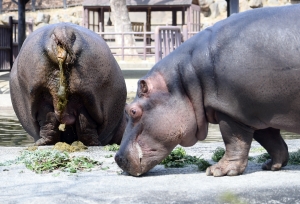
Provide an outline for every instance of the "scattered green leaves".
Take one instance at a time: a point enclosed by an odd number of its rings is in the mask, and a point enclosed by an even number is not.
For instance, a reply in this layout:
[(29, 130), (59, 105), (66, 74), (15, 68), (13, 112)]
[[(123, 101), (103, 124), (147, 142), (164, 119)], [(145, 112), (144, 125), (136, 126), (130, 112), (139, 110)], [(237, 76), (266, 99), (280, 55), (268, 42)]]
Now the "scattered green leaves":
[(120, 147), (120, 146), (116, 144), (111, 144), (113, 145), (108, 145), (104, 146), (104, 150), (109, 151), (118, 151)]
[(182, 148), (181, 147), (177, 147), (161, 162), (166, 168), (181, 168), (189, 164), (196, 164), (201, 172), (211, 165), (207, 162), (207, 161), (201, 158), (199, 158), (195, 156), (186, 155), (186, 151)]
[(223, 157), (225, 153), (225, 149), (221, 147), (217, 147), (216, 150), (213, 151), (212, 160), (215, 162), (219, 162), (219, 160)]
[(250, 149), (250, 152), (255, 153), (266, 152), (266, 150), (262, 147), (254, 147)]

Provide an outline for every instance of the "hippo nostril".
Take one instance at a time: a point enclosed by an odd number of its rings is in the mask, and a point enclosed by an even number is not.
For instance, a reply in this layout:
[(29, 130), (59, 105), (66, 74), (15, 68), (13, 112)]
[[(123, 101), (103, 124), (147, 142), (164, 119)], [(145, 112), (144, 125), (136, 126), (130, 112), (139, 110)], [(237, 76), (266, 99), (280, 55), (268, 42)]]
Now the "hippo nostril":
[(116, 163), (121, 167), (125, 167), (127, 165), (128, 161), (128, 159), (118, 154), (116, 154), (115, 159)]

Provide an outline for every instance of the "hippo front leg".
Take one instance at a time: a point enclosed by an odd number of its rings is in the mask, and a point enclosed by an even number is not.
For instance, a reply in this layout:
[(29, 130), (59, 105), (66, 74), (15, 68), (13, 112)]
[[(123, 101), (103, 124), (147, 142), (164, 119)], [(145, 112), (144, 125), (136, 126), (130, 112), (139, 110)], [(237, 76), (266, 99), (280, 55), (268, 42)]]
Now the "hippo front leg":
[(76, 130), (78, 134), (78, 140), (82, 142), (84, 144), (88, 146), (96, 146), (101, 145), (101, 144), (98, 137), (97, 129), (97, 125), (95, 122), (88, 113), (86, 109), (84, 107), (80, 109), (76, 126)]
[(217, 177), (226, 175), (230, 176), (234, 176), (239, 175), (243, 173), (247, 165), (248, 161), (248, 156), (253, 136), (254, 130), (242, 124), (236, 122), (226, 115), (221, 113), (217, 114), (219, 120), (219, 124), (221, 133), (225, 144), (226, 150), (225, 154), (221, 160), (216, 164), (206, 169), (206, 173), (208, 176), (212, 175)]
[(267, 151), (270, 154), (271, 158), (262, 165), (262, 169), (265, 170), (270, 170), (274, 171), (282, 169), (280, 168), (287, 165), (289, 157), (288, 148), (285, 142), (280, 134), (280, 129), (268, 128), (266, 129), (260, 130), (256, 130), (254, 134), (254, 139), (262, 145)]
[(55, 143), (60, 141), (60, 134), (58, 129), (59, 123), (57, 120), (53, 111), (53, 107), (52, 107), (48, 105), (43, 105), (39, 110), (39, 112), (37, 116), (37, 119), (40, 126), (40, 139), (38, 139), (35, 143), (35, 145), (39, 146), (42, 145), (50, 145), (55, 144)]

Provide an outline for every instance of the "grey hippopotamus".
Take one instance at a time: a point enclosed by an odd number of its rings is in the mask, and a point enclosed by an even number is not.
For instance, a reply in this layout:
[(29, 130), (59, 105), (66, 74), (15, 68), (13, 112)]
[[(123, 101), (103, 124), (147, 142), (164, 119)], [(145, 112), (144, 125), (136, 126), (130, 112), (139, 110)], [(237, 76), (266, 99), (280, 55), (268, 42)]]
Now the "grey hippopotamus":
[(86, 145), (105, 145), (109, 143), (120, 143), (126, 124), (126, 118), (124, 112), (127, 92), (124, 78), (120, 69), (108, 46), (102, 38), (92, 31), (77, 25), (69, 23), (62, 23), (45, 26), (32, 33), (25, 41), (14, 63), (11, 73), (10, 87), (12, 103), (17, 116), (23, 127), (36, 141), (35, 145), (46, 145), (53, 144), (59, 141), (70, 143), (77, 140), (81, 141)]
[(128, 117), (128, 121), (121, 144), (120, 148), (115, 157), (117, 164), (125, 171), (134, 176), (138, 176), (146, 172), (162, 161), (176, 145), (191, 146), (207, 137), (208, 123), (218, 124), (226, 147), (226, 153), (220, 161), (206, 170), (206, 175), (221, 176), (228, 175), (232, 176), (242, 174), (247, 166), (249, 150), (253, 138), (259, 142), (270, 154), (272, 159), (263, 164), (263, 169), (278, 170), (287, 164), (289, 155), (287, 146), (280, 134), (280, 129), (300, 134), (300, 5), (257, 9), (233, 15), (202, 31), (185, 42), (173, 52), (156, 64), (138, 83), (137, 95), (134, 101), (125, 108)]

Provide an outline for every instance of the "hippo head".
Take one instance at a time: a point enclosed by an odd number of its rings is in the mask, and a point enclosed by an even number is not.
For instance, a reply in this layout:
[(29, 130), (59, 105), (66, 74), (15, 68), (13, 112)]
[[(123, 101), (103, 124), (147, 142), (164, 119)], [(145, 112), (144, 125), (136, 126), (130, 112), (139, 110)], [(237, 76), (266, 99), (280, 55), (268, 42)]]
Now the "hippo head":
[(138, 81), (138, 86), (137, 95), (134, 101), (130, 104), (126, 106), (125, 110), (128, 122), (121, 143), (120, 148), (115, 157), (117, 164), (125, 171), (134, 176), (138, 176), (148, 171), (156, 165), (160, 163), (164, 158), (170, 154), (174, 147), (179, 144), (183, 146), (190, 146), (196, 143), (199, 138), (197, 138), (197, 122), (193, 107), (188, 97), (180, 92), (174, 85), (170, 84), (165, 81), (164, 76), (159, 73), (155, 73)]

